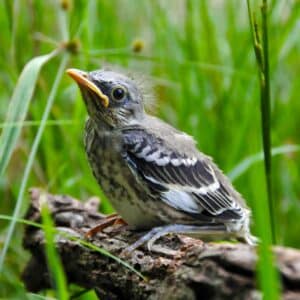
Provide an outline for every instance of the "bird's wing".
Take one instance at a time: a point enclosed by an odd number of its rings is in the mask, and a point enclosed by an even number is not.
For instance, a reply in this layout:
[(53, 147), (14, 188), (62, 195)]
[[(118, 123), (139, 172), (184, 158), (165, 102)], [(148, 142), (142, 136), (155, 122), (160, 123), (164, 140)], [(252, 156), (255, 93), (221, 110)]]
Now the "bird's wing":
[[(159, 192), (163, 201), (175, 208), (191, 214), (205, 214), (214, 218), (221, 218), (222, 220), (237, 219), (242, 218), (242, 208), (236, 200), (231, 192), (232, 187), (227, 187), (228, 182), (225, 179), (224, 183), (220, 177), (221, 172), (216, 171), (216, 168), (213, 163), (208, 157), (200, 155), (196, 150), (194, 156), (179, 152), (180, 150), (172, 149), (166, 145), (163, 139), (159, 138), (141, 128), (129, 129), (123, 131), (124, 143), (124, 156), (134, 174), (145, 181), (149, 187), (158, 192)], [(180, 149), (180, 145), (176, 148)]]

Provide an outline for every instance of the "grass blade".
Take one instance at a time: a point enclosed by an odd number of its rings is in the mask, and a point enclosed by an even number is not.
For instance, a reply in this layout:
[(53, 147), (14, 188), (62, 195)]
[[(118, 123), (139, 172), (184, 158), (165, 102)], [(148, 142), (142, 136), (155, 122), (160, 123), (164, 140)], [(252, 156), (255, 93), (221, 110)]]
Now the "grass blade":
[(263, 3), (261, 7), (262, 15), (262, 22), (263, 54), (263, 71), (264, 79), (261, 83), (261, 113), (263, 141), (264, 158), (265, 168), (266, 182), (267, 186), (268, 198), (270, 213), (271, 220), (272, 236), (273, 243), (276, 243), (276, 235), (275, 220), (274, 222), (275, 215), (273, 199), (272, 194), (272, 167), (271, 144), (271, 101), (270, 90), (269, 67), (269, 59), (268, 30), (268, 20), (267, 16), (268, 12), (268, 7), (267, 0), (263, 0)]
[[(280, 295), (279, 280), (279, 275), (275, 265), (275, 258), (271, 246), (272, 245), (271, 234), (270, 220), (268, 212), (268, 206), (266, 188), (266, 184), (264, 193), (258, 189), (253, 191), (253, 196), (255, 199), (259, 199), (259, 201), (253, 201), (254, 207), (253, 213), (256, 224), (257, 230), (259, 236), (261, 241), (258, 246), (258, 254), (257, 275), (258, 285), (262, 293), (264, 299), (270, 299), (274, 300), (281, 299)], [(263, 166), (255, 166), (255, 170), (252, 174), (252, 180), (256, 182), (258, 179), (264, 182)]]
[(29, 176), (34, 160), (43, 132), (44, 131), (49, 114), (54, 101), (55, 96), (57, 92), (60, 81), (64, 73), (67, 63), (69, 55), (65, 54), (62, 59), (54, 83), (47, 101), (47, 104), (42, 117), (40, 126), (39, 127), (31, 149), (22, 180), (15, 207), (13, 213), (13, 218), (9, 226), (8, 230), (2, 250), (0, 256), (0, 272), (1, 272), (6, 254), (12, 237), (16, 222), (16, 219), (19, 215), (24, 194), (26, 189), (27, 183)]
[[(0, 128), (11, 127), (35, 127), (40, 126), (41, 121), (37, 120), (33, 120), (29, 121), (18, 122), (8, 123), (0, 123)], [(46, 122), (46, 126), (57, 126), (74, 125), (74, 124), (78, 123), (78, 121), (69, 119), (68, 120), (62, 119), (58, 120), (47, 120)]]
[[(266, 187), (261, 190), (263, 191), (254, 190), (254, 196), (260, 201), (254, 201), (254, 215), (257, 226), (258, 234), (261, 239), (259, 246), (259, 258), (257, 271), (260, 287), (262, 291), (264, 299), (279, 299), (279, 282), (278, 273), (275, 268), (274, 258), (271, 249), (272, 242), (276, 242), (273, 202), (272, 196), (271, 173), (271, 147), (270, 104), (270, 95), (268, 51), (267, 0), (263, 0), (262, 9), (262, 43), (261, 40), (258, 25), (252, 13), (249, 0), (247, 0), (248, 11), (254, 49), (258, 70), (260, 85), (260, 105), (262, 129), (263, 146)], [(259, 168), (255, 175), (257, 181), (262, 173)]]
[(67, 283), (65, 275), (59, 254), (57, 252), (54, 241), (55, 235), (53, 231), (54, 225), (52, 220), (50, 214), (47, 204), (47, 200), (46, 196), (40, 195), (45, 198), (41, 209), (42, 221), (44, 226), (45, 242), (45, 250), (48, 267), (49, 272), (53, 287), (56, 293), (57, 299), (65, 300), (69, 299), (68, 294)]
[[(258, 153), (247, 157), (243, 160), (227, 174), (231, 180), (232, 181), (236, 180), (239, 177), (249, 169), (252, 165), (256, 163), (264, 160), (264, 155), (263, 151)], [(272, 148), (272, 156), (276, 156), (282, 154), (286, 154), (300, 151), (300, 145), (285, 145), (281, 146)]]
[[(19, 78), (11, 98), (5, 123), (16, 123), (14, 122), (22, 123), (26, 116), (29, 106), (36, 84), (39, 74), (43, 66), (52, 58), (58, 54), (58, 49), (49, 54), (40, 56), (34, 58), (26, 64)], [(2, 176), (8, 164), (16, 144), (21, 132), (21, 127), (6, 127), (3, 131), (0, 137), (0, 176)]]
[(47, 296), (43, 296), (38, 294), (32, 293), (26, 293), (26, 299), (29, 300), (56, 300), (55, 298)]
[(268, 38), (268, 33), (267, 12), (268, 8), (267, 1), (263, 0), (263, 3), (261, 7), (262, 17), (262, 42), (257, 22), (254, 15), (252, 14), (249, 0), (247, 0), (248, 10), (254, 50), (257, 62), (260, 85), (260, 109), (261, 115), (262, 137), (264, 157), (265, 174), (267, 189), (269, 211), (271, 223), (272, 242), (276, 243), (275, 215), (272, 193), (272, 184), (271, 177), (272, 173), (271, 154), (271, 131), (270, 116), (271, 106), (270, 91), (269, 68)]

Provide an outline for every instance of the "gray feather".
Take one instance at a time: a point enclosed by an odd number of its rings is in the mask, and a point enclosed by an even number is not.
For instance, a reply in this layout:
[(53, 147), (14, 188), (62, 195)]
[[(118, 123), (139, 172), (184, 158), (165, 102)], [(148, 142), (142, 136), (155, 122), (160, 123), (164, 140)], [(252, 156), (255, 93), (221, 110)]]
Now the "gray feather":
[(239, 204), (241, 200), (238, 194), (234, 192), (230, 184), (209, 158), (200, 153), (196, 150), (194, 141), (188, 136), (180, 133), (176, 131), (177, 136), (171, 135), (171, 139), (169, 142), (162, 128), (158, 134), (152, 132), (156, 129), (146, 130), (146, 128), (136, 126), (133, 128), (122, 129), (124, 140), (124, 158), (128, 161), (132, 171), (154, 190), (159, 193), (162, 200), (175, 208), (188, 213), (199, 214), (204, 212), (217, 218), (226, 219), (238, 219), (242, 217), (242, 209)]

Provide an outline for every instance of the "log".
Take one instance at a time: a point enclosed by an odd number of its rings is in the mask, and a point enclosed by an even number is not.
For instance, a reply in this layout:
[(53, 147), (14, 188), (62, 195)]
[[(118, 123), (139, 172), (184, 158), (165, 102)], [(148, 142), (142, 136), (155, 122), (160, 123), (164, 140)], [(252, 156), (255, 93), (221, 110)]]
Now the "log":
[[(101, 299), (261, 299), (261, 294), (256, 283), (255, 272), (257, 257), (255, 248), (241, 243), (207, 243), (181, 235), (172, 235), (164, 237), (157, 241), (158, 249), (154, 252), (149, 252), (145, 246), (128, 254), (124, 254), (124, 249), (140, 237), (141, 233), (129, 231), (124, 228), (117, 230), (115, 226), (111, 226), (91, 237), (89, 241), (98, 247), (103, 248), (132, 266), (144, 275), (144, 279), (115, 260), (98, 252), (92, 250), (82, 245), (77, 241), (58, 235), (55, 240), (57, 249), (60, 255), (68, 283), (74, 283), (86, 289), (94, 289)], [(30, 191), (31, 200), (26, 219), (36, 222), (41, 222), (41, 204), (46, 200), (57, 228), (84, 239), (87, 232), (101, 221), (105, 216), (98, 212), (99, 200), (93, 198), (84, 203), (69, 196), (49, 194), (35, 188)], [(28, 291), (35, 292), (52, 287), (45, 257), (44, 248), (45, 242), (43, 230), (39, 228), (27, 225), (25, 229), (23, 244), (25, 248), (30, 251), (31, 257), (25, 268), (22, 278)], [(300, 299), (300, 251), (295, 249), (280, 247), (274, 247), (278, 270), (281, 277), (282, 291), (282, 299)]]

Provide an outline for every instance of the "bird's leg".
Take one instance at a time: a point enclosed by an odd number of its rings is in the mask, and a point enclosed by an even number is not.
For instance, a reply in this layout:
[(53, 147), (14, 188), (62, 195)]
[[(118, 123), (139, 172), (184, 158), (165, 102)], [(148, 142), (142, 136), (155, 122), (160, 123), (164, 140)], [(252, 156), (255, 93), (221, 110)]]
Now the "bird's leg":
[(88, 231), (85, 235), (85, 237), (89, 238), (92, 237), (99, 232), (103, 231), (106, 228), (110, 226), (121, 225), (127, 225), (127, 224), (122, 218), (122, 217), (115, 213), (114, 214), (108, 215), (95, 226)]
[(214, 234), (222, 233), (226, 232), (226, 226), (221, 224), (217, 224), (203, 225), (204, 226), (198, 225), (199, 226), (193, 225), (173, 224), (154, 228), (144, 235), (133, 244), (128, 247), (124, 250), (125, 253), (129, 253), (135, 250), (139, 247), (145, 243), (147, 243), (147, 247), (150, 252), (153, 248), (154, 244), (156, 240), (163, 236), (171, 233), (184, 234), (199, 234), (199, 236), (216, 235)]

